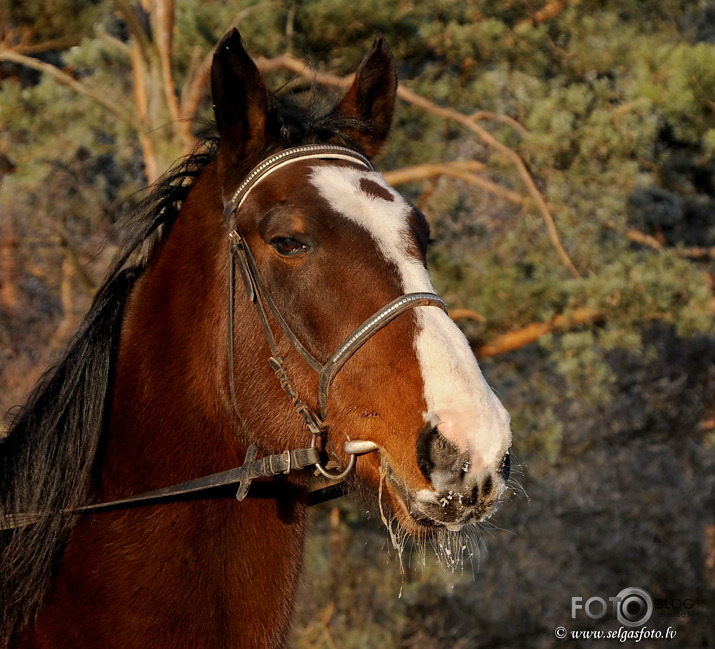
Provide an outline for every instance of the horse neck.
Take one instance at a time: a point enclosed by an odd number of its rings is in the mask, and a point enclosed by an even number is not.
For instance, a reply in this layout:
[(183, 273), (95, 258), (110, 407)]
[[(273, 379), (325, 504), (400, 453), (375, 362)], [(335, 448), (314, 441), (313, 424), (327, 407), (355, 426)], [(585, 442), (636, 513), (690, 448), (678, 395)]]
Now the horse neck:
[[(209, 167), (191, 192), (177, 220), (130, 296), (121, 338), (107, 446), (102, 465), (102, 497), (109, 499), (123, 497), (235, 467), (244, 460), (247, 434), (241, 431), (228, 394), (227, 323), (228, 240), (213, 170)], [(145, 542), (147, 535), (161, 536), (172, 548), (168, 555), (197, 552), (201, 557), (200, 568), (177, 572), (174, 592), (192, 592), (211, 609), (205, 616), (224, 614), (232, 621), (224, 630), (239, 628), (245, 647), (271, 647), (286, 636), (302, 556), (305, 510), (287, 491), (275, 500), (255, 499), (189, 503), (184, 506), (167, 506), (158, 517), (138, 517), (135, 541)], [(237, 384), (252, 385), (254, 402), (243, 400), (243, 407), (254, 407), (261, 390), (281, 391), (262, 356), (263, 372), (253, 372), (245, 365), (256, 365), (260, 356), (255, 343), (244, 346), (250, 352), (237, 367)], [(240, 587), (246, 575), (257, 571), (256, 564), (283, 576), (264, 590), (270, 604), (267, 609), (262, 594)], [(236, 305), (236, 335), (255, 338), (262, 335), (250, 303)], [(141, 551), (142, 574), (153, 575), (159, 584), (168, 560), (161, 547)], [(198, 621), (191, 629), (206, 636), (195, 646), (212, 646)], [(199, 618), (195, 611), (186, 610), (187, 619)], [(181, 607), (181, 598), (170, 607)], [(167, 596), (157, 590), (153, 597)], [(147, 582), (147, 592), (156, 587)]]
[(222, 397), (226, 376), (226, 280), (227, 246), (225, 226), (222, 221), (219, 193), (213, 189), (213, 173), (210, 167), (197, 182), (165, 240), (161, 243), (129, 298), (121, 335), (108, 436), (102, 466), (102, 497), (115, 498), (181, 481), (239, 464), (244, 450), (237, 441), (232, 420)]

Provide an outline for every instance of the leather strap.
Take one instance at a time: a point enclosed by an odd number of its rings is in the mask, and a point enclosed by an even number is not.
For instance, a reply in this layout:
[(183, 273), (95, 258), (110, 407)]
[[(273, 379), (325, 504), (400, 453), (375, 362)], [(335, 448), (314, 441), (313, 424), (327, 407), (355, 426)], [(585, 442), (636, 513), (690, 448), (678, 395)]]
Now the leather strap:
[(320, 379), (319, 386), (319, 403), (321, 416), (325, 417), (327, 411), (329, 387), (337, 374), (354, 353), (361, 347), (381, 329), (407, 310), (420, 306), (436, 306), (447, 312), (446, 303), (436, 294), (429, 292), (416, 292), (403, 295), (393, 300), (365, 321), (349, 335), (345, 341), (331, 357), (321, 368), (319, 372)]
[(267, 158), (254, 168), (241, 183), (225, 206), (224, 217), (230, 230), (234, 228), (230, 218), (240, 207), (251, 188), (255, 186), (259, 181), (274, 171), (296, 160), (317, 159), (335, 159), (356, 162), (362, 165), (371, 171), (375, 170), (372, 163), (364, 156), (355, 150), (338, 145), (320, 144), (293, 147), (279, 152)]
[[(140, 505), (147, 505), (176, 500), (189, 495), (200, 495), (220, 487), (239, 486), (234, 498), (240, 501), (247, 496), (252, 481), (258, 478), (270, 477), (312, 467), (320, 462), (319, 452), (316, 447), (297, 449), (256, 459), (256, 446), (250, 445), (243, 465), (235, 468), (130, 497), (116, 500), (87, 505), (79, 508), (62, 511), (66, 515), (78, 514), (97, 513)], [(37, 523), (47, 514), (40, 513), (24, 513), (0, 518), (0, 531), (13, 529)]]

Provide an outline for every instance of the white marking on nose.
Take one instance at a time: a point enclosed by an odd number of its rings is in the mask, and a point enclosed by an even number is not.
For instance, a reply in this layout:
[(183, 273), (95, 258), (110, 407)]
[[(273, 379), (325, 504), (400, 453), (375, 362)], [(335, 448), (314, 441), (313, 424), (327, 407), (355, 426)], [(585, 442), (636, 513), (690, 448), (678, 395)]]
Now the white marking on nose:
[(478, 473), (486, 467), (497, 468), (511, 441), (508, 414), (485, 380), (468, 343), (459, 329), (447, 315), (436, 310), (423, 309), (418, 318), (422, 326), (415, 342), (415, 346), (423, 375), (427, 414), (432, 424), (436, 426), (441, 434), (463, 451), (468, 451), (470, 459), (469, 473)]
[[(508, 414), (485, 380), (465, 337), (446, 313), (434, 307), (415, 308), (418, 330), (414, 345), (423, 378), (425, 401), (428, 407), (423, 417), (438, 428), (441, 434), (471, 456), (470, 473), (477, 473), (486, 467), (498, 470), (501, 460), (512, 442)], [(434, 292), (429, 276), (421, 261), (409, 253), (409, 218), (412, 208), (378, 173), (326, 165), (314, 167), (310, 180), (334, 209), (371, 233), (384, 257), (395, 264), (400, 274), (404, 292)], [(368, 179), (384, 188), (395, 200), (386, 200), (359, 188), (361, 179)]]

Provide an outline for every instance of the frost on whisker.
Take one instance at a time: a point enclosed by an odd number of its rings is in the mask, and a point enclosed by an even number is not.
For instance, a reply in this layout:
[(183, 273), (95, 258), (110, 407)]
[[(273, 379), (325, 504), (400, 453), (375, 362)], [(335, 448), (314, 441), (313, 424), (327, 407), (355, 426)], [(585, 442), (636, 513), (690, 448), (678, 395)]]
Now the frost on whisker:
[[(401, 573), (404, 579), (406, 572), (404, 557), (409, 548), (409, 567), (416, 565), (424, 571), (427, 563), (427, 547), (431, 549), (439, 565), (453, 572), (462, 571), (468, 564), (471, 568), (472, 576), (476, 577), (479, 562), (481, 537), (479, 527), (475, 524), (468, 525), (458, 531), (452, 531), (445, 528), (437, 528), (424, 538), (414, 538), (401, 526), (395, 515), (387, 515), (383, 506), (383, 491), (388, 472), (381, 466), (378, 494), (378, 502), (381, 521), (387, 530), (392, 548), (396, 551)], [(444, 498), (448, 502), (455, 496), (450, 493)]]
[(408, 535), (406, 531), (400, 526), (393, 514), (388, 521), (383, 508), (383, 490), (385, 481), (387, 477), (387, 472), (383, 465), (380, 468), (380, 478), (378, 494), (378, 503), (381, 521), (385, 526), (389, 534), (392, 546), (395, 550), (398, 557), (401, 575), (405, 576), (405, 570), (403, 560), (403, 555)]
[(445, 528), (438, 531), (429, 541), (435, 556), (439, 565), (453, 572), (464, 571), (466, 564), (471, 567), (473, 577), (476, 577), (480, 554), (480, 542), (481, 536), (476, 525), (468, 525), (458, 531), (451, 531)]
[(513, 496), (519, 497), (519, 498), (523, 497), (529, 502), (530, 498), (521, 482), (521, 478), (525, 477), (525, 466), (518, 462), (514, 453), (512, 452), (511, 457), (512, 459), (510, 476), (506, 483), (506, 491)]

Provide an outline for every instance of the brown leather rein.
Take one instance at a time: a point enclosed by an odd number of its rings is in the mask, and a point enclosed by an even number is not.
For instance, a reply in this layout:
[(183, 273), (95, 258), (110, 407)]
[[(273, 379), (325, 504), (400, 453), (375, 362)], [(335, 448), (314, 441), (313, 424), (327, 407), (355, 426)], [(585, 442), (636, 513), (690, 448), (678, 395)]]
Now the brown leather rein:
[[(326, 441), (327, 434), (326, 419), (330, 386), (338, 373), (353, 354), (380, 330), (406, 311), (419, 306), (435, 306), (447, 311), (443, 299), (431, 292), (407, 293), (395, 299), (376, 312), (352, 332), (325, 363), (320, 363), (305, 347), (287, 324), (264, 282), (249, 246), (240, 233), (237, 223), (237, 213), (250, 190), (270, 173), (294, 161), (310, 159), (341, 160), (356, 163), (370, 171), (374, 171), (372, 164), (361, 154), (349, 148), (335, 145), (305, 145), (284, 150), (267, 158), (251, 171), (225, 205), (224, 216), (229, 233), (228, 328), (228, 378), (232, 406), (239, 421), (243, 422), (237, 403), (234, 369), (235, 270), (238, 265), (248, 300), (255, 305), (258, 317), (271, 353), (268, 361), (290, 401), (303, 420), (311, 436), (311, 446), (257, 458), (256, 444), (249, 445), (243, 465), (229, 470), (123, 499), (93, 504), (63, 512), (67, 514), (91, 513), (178, 500), (214, 493), (221, 494), (227, 489), (237, 488), (234, 497), (240, 501), (246, 497), (253, 480), (311, 468), (332, 481), (340, 481), (354, 469), (357, 456), (379, 450), (376, 444), (366, 440), (347, 440), (343, 450), (351, 457), (343, 471), (333, 474), (323, 464), (318, 440)], [(319, 377), (318, 399), (319, 413), (300, 399), (288, 375), (268, 318), (270, 312), (283, 334)], [(0, 531), (36, 523), (48, 514), (28, 513), (8, 516), (0, 520)], [(342, 495), (343, 491), (329, 486), (315, 490), (307, 499), (309, 505)]]

